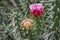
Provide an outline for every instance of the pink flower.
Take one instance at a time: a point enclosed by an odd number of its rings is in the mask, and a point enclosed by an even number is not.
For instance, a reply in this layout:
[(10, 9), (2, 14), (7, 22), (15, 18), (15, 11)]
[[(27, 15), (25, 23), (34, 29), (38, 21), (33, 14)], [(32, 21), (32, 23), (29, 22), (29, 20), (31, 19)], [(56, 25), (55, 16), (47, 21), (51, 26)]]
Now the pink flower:
[(31, 4), (30, 7), (30, 13), (34, 16), (40, 16), (43, 12), (43, 8), (42, 4), (36, 3), (35, 4)]

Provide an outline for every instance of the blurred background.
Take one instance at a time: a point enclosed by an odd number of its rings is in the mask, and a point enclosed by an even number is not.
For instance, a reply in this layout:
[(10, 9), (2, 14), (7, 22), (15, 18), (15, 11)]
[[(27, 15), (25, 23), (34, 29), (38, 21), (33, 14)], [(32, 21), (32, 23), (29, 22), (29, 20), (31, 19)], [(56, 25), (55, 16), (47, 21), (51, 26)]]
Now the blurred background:
[[(60, 0), (0, 0), (0, 40), (60, 40)], [(44, 12), (41, 19), (42, 20), (42, 24), (41, 25), (42, 27), (40, 27), (41, 28), (41, 30), (33, 30), (33, 32), (28, 31), (31, 33), (31, 35), (30, 34), (27, 34), (28, 35), (28, 38), (25, 33), (24, 31), (22, 31), (23, 33), (21, 33), (21, 30), (19, 29), (20, 26), (19, 25), (21, 21), (25, 18), (28, 17), (28, 18), (31, 18), (31, 16), (29, 15), (31, 13), (29, 12), (29, 6), (30, 6), (30, 4), (33, 4), (33, 3), (42, 3), (44, 8)], [(36, 26), (36, 25), (33, 25)], [(38, 29), (38, 28), (37, 29)], [(36, 32), (37, 32), (37, 33)], [(22, 37), (23, 36), (23, 37)], [(24, 36), (25, 36), (25, 37)], [(26, 37), (26, 38), (25, 38)]]

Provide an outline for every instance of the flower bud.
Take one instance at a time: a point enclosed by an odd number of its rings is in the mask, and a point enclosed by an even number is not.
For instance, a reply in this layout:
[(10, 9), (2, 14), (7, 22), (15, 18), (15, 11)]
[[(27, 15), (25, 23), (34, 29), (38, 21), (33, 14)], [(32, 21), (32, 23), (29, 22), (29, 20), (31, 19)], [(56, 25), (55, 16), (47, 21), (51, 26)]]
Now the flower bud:
[(20, 27), (28, 30), (29, 29), (31, 28), (34, 23), (32, 22), (34, 21), (28, 18), (26, 18), (21, 22), (21, 26)]

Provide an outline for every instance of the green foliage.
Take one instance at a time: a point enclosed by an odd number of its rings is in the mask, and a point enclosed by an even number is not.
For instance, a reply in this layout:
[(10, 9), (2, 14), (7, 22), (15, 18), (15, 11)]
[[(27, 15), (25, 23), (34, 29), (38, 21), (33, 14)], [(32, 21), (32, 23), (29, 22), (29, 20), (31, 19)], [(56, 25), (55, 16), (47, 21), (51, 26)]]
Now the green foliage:
[[(0, 0), (0, 32), (1, 36), (0, 34), (0, 40), (26, 40), (24, 39), (28, 40), (26, 39), (31, 40), (60, 40), (60, 0)], [(29, 5), (32, 3), (42, 3), (44, 7), (44, 12), (42, 16), (38, 18), (34, 17), (31, 17), (30, 14), (29, 9)], [(21, 32), (20, 28), (20, 24), (23, 19), (27, 17), (33, 19), (35, 23), (31, 29), (26, 31), (27, 30), (22, 30)]]

